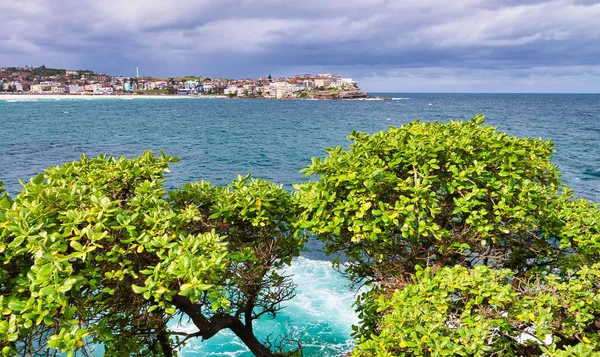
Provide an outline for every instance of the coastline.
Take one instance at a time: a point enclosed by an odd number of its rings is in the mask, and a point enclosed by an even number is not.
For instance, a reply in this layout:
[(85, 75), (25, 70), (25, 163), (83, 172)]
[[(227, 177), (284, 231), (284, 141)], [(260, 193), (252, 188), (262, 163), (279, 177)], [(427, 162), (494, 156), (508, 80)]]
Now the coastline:
[(186, 99), (199, 98), (203, 99), (220, 98), (227, 98), (227, 96), (217, 96), (213, 95), (207, 96), (191, 96), (169, 95), (93, 95), (63, 94), (6, 94), (0, 93), (0, 101), (17, 101), (24, 100), (22, 101), (43, 100), (60, 100), (67, 99), (65, 100), (80, 99), (86, 100), (107, 99), (122, 99), (126, 100), (135, 99)]
[(122, 95), (108, 94), (104, 95), (100, 94), (96, 95), (92, 94), (33, 94), (29, 93), (15, 94), (0, 93), (0, 101), (8, 101), (6, 102), (21, 101), (50, 100), (91, 100), (120, 99), (124, 100), (143, 99), (243, 99), (290, 100), (317, 100), (315, 101), (332, 100), (350, 101), (361, 100), (389, 100), (392, 98), (376, 97), (369, 96), (362, 98), (287, 98), (279, 99), (273, 98), (231, 97), (223, 95), (196, 95), (192, 96), (188, 95), (138, 95), (126, 94)]

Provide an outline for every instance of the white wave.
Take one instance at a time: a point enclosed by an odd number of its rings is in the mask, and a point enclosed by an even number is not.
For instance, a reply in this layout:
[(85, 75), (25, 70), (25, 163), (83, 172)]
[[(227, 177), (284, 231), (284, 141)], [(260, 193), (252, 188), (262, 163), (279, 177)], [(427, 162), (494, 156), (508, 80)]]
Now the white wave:
[[(351, 331), (351, 325), (358, 323), (359, 320), (351, 305), (356, 299), (355, 292), (349, 290), (349, 281), (332, 267), (329, 261), (313, 260), (301, 257), (292, 262), (291, 266), (284, 269), (284, 273), (293, 275), (293, 281), (297, 284), (296, 297), (286, 303), (284, 309), (280, 311), (276, 319), (262, 319), (255, 323), (255, 332), (262, 338), (273, 332), (273, 337), (279, 335), (290, 334), (301, 341), (306, 356), (317, 355), (323, 357), (341, 356), (350, 351), (354, 346), (354, 342), (350, 335)], [(193, 340), (181, 350), (181, 356), (186, 357), (206, 356), (225, 357), (248, 357), (252, 355), (236, 336), (231, 331), (227, 330), (219, 333), (207, 341)], [(183, 323), (172, 327), (178, 331), (192, 332), (196, 331), (195, 326), (184, 319)]]
[(392, 100), (408, 100), (411, 98), (405, 97), (393, 97)]
[[(37, 102), (37, 100), (35, 99), (5, 99), (7, 100), (3, 100), (8, 103), (25, 102)], [(2, 100), (1, 98), (0, 100)]]

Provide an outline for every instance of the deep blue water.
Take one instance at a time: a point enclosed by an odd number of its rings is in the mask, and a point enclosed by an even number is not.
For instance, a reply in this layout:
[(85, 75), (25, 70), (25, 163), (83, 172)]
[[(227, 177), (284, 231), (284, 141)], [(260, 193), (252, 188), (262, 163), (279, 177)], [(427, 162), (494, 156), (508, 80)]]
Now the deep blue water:
[[(226, 184), (238, 175), (250, 172), (255, 176), (269, 179), (291, 188), (291, 183), (303, 180), (299, 171), (309, 163), (311, 157), (324, 156), (323, 148), (347, 144), (346, 136), (354, 129), (370, 133), (417, 119), (443, 122), (453, 119), (468, 119), (477, 114), (485, 114), (487, 123), (511, 134), (523, 137), (539, 137), (553, 140), (557, 150), (552, 161), (560, 167), (565, 181), (578, 195), (600, 202), (600, 95), (560, 94), (388, 94), (392, 101), (300, 101), (205, 99), (137, 99), (4, 101), (0, 95), (0, 179), (12, 194), (19, 191), (18, 179), (26, 180), (50, 166), (79, 159), (81, 153), (91, 156), (102, 153), (132, 157), (148, 150), (164, 150), (167, 154), (181, 158), (182, 162), (172, 165), (167, 184), (171, 189), (189, 181), (205, 179), (217, 184)], [(353, 296), (347, 289), (347, 282), (327, 268), (319, 245), (312, 243), (304, 259), (295, 263), (302, 268), (293, 267), (299, 287), (299, 296), (278, 320), (264, 323), (263, 329), (282, 328), (295, 332), (307, 347), (305, 355), (334, 356), (351, 347), (349, 325), (357, 320), (350, 306)], [(229, 335), (223, 333), (218, 339), (189, 346), (183, 356), (198, 356), (210, 354), (215, 356), (244, 355), (242, 347)], [(319, 286), (318, 281), (328, 282)]]

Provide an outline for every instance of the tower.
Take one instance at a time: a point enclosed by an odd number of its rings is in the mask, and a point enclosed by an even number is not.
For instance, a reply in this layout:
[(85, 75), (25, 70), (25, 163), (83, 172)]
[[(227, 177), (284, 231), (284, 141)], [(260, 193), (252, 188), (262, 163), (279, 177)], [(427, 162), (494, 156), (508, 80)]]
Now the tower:
[(136, 78), (139, 78), (139, 67), (136, 67)]

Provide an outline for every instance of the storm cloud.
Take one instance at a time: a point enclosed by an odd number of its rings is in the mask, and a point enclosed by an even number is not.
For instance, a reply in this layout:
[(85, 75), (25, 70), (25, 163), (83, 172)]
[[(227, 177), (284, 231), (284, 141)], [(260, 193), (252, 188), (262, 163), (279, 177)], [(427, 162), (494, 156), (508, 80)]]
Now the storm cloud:
[(138, 65), (142, 75), (169, 76), (193, 74), (217, 77), (287, 76), (302, 73), (328, 72), (353, 77), (368, 91), (570, 92), (600, 92), (600, 3), (596, 1), (529, 1), (469, 0), (449, 2), (432, 1), (330, 0), (277, 1), (273, 0), (200, 0), (162, 1), (155, 0), (53, 1), (1, 0), (0, 5), (0, 66), (17, 65), (41, 65), (77, 69), (88, 69), (118, 75), (133, 75)]

